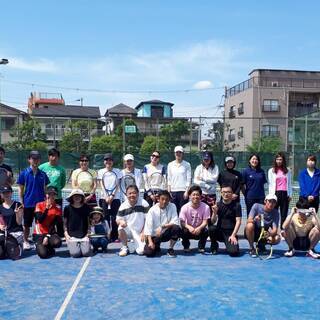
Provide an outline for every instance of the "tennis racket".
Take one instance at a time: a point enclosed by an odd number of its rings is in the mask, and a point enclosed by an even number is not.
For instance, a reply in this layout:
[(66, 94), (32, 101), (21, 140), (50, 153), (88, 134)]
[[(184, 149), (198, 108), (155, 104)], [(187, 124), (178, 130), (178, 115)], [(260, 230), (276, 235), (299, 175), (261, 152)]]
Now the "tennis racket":
[[(102, 179), (102, 185), (105, 191), (106, 195), (110, 196), (109, 197), (114, 194), (118, 186), (118, 179), (117, 174), (113, 171), (107, 171), (103, 174)], [(108, 204), (108, 210), (112, 209), (111, 208), (111, 204), (109, 202)]]
[(7, 185), (8, 185), (9, 179), (8, 170), (7, 170), (4, 168), (0, 168), (0, 187)]
[(94, 179), (92, 174), (88, 171), (81, 171), (77, 174), (76, 179), (76, 185), (86, 194), (91, 193), (92, 190), (94, 185)]
[(124, 195), (126, 194), (126, 190), (128, 186), (132, 185), (136, 185), (135, 177), (134, 176), (130, 174), (127, 174), (121, 178), (120, 187), (121, 190)]
[(272, 243), (268, 240), (269, 235), (264, 225), (264, 214), (260, 214), (261, 231), (256, 246), (256, 253), (258, 257), (262, 260), (267, 260), (271, 258), (272, 257), (273, 249)]
[[(153, 172), (148, 178), (147, 176), (147, 181), (151, 192), (155, 199), (160, 190), (162, 189), (164, 178), (163, 174), (160, 172)], [(153, 205), (156, 203), (156, 202), (157, 201), (153, 200)]]

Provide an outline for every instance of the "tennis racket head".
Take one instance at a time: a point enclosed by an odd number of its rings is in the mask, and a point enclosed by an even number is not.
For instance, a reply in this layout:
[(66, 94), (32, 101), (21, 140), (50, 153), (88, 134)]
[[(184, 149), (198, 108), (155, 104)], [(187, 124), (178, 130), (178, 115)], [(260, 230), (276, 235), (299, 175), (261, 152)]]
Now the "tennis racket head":
[(79, 188), (85, 193), (91, 193), (92, 190), (94, 185), (94, 179), (92, 174), (88, 171), (81, 171), (77, 174), (76, 179), (76, 183)]
[(129, 174), (124, 176), (121, 179), (120, 188), (123, 194), (126, 194), (127, 187), (131, 185), (136, 185), (135, 177), (132, 175)]
[(164, 178), (161, 172), (153, 172), (148, 178), (148, 183), (150, 187), (151, 190), (161, 190), (163, 187), (163, 182)]
[(261, 231), (259, 238), (256, 244), (256, 253), (258, 257), (262, 260), (267, 260), (271, 258), (272, 257), (273, 249), (272, 243), (269, 241), (268, 240), (268, 233), (264, 230), (266, 229), (262, 228)]
[(4, 168), (0, 168), (0, 187), (7, 185), (8, 185), (9, 180), (8, 171)]
[(107, 195), (111, 195), (117, 187), (118, 183), (118, 179), (117, 174), (113, 171), (106, 171), (103, 175), (101, 181), (102, 181), (102, 185)]

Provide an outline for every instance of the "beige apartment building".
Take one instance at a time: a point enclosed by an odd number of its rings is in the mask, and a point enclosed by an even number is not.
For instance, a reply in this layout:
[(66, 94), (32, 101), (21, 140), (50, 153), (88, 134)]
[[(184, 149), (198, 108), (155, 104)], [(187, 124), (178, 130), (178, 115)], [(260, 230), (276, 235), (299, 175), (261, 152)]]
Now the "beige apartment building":
[(282, 149), (286, 151), (292, 151), (294, 136), (296, 119), (300, 119), (315, 112), (319, 111), (320, 87), (320, 71), (275, 70), (273, 69), (254, 69), (249, 74), (249, 79), (242, 82), (230, 88), (226, 88), (224, 105), (225, 119), (224, 144), (225, 148), (234, 151), (245, 151), (247, 145), (250, 145), (255, 137), (268, 136), (275, 136), (280, 137), (283, 143)]

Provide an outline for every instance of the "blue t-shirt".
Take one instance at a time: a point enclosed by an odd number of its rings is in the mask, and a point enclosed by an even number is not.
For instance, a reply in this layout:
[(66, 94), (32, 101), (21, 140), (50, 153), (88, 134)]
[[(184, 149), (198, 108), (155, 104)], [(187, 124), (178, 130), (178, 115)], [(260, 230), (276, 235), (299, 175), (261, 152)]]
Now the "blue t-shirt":
[(242, 173), (245, 186), (246, 186), (245, 197), (249, 199), (265, 199), (264, 184), (268, 182), (267, 181), (264, 170), (263, 169), (259, 169), (255, 170), (250, 167), (248, 167)]
[[(253, 219), (257, 216), (261, 214), (264, 214), (264, 222), (265, 226), (274, 227), (278, 227), (279, 221), (279, 211), (276, 209), (271, 210), (273, 211), (268, 212), (264, 210), (264, 206), (263, 204), (255, 203), (251, 209), (250, 214), (249, 212), (249, 217)], [(260, 222), (254, 222), (256, 223), (259, 228), (260, 226)]]
[(23, 199), (25, 208), (30, 208), (35, 207), (37, 203), (45, 200), (45, 188), (50, 182), (48, 177), (45, 172), (38, 169), (34, 176), (31, 166), (21, 172), (18, 179), (17, 184), (24, 186), (24, 194)]

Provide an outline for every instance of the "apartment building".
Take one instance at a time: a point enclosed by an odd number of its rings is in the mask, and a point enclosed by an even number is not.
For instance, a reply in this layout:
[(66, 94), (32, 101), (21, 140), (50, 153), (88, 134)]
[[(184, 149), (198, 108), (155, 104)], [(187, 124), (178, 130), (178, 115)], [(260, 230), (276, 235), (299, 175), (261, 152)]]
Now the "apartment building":
[(320, 87), (320, 71), (277, 70), (273, 69), (254, 69), (248, 74), (250, 78), (230, 88), (226, 88), (225, 95), (224, 111), (225, 115), (224, 138), (224, 148), (235, 151), (245, 151), (247, 145), (251, 144), (254, 138), (265, 136), (273, 136), (280, 137), (283, 143), (282, 149), (288, 151), (292, 150), (294, 132), (295, 120), (297, 118), (301, 119), (302, 117), (319, 111)]

